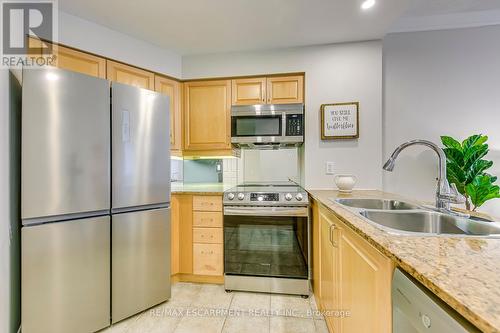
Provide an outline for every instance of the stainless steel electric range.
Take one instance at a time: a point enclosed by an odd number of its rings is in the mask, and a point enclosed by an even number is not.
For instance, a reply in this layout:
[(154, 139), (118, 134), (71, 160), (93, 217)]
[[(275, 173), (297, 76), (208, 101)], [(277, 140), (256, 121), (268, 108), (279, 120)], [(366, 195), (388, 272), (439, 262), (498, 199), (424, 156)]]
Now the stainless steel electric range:
[(257, 183), (240, 185), (225, 192), (223, 197), (224, 211), (224, 264), (225, 290), (236, 290), (292, 294), (309, 296), (310, 262), (310, 234), (309, 201), (308, 196), (305, 190), (293, 183), (287, 183), (261, 184)]

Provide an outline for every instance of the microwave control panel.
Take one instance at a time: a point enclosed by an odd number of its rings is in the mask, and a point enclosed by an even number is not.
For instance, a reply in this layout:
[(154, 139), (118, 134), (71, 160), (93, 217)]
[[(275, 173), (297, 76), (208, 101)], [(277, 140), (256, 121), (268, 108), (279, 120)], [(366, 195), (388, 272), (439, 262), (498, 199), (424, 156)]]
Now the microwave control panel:
[(303, 121), (303, 115), (301, 114), (292, 114), (286, 116), (286, 136), (303, 136), (303, 130), (304, 126)]

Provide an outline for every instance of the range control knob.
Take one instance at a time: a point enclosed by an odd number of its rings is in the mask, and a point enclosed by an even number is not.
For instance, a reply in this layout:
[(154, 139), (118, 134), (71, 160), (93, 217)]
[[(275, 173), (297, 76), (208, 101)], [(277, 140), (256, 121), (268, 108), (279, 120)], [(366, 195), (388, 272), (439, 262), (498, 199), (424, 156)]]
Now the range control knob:
[(227, 196), (227, 197), (229, 200), (233, 200), (235, 198), (235, 194), (233, 193), (229, 193)]
[(288, 192), (285, 196), (285, 198), (288, 202), (289, 201), (293, 198), (291, 194), (289, 193)]
[(245, 196), (244, 193), (238, 193), (238, 198), (239, 200), (243, 200)]
[(295, 198), (297, 199), (295, 200), (302, 201), (303, 197), (304, 196), (300, 193), (298, 193)]

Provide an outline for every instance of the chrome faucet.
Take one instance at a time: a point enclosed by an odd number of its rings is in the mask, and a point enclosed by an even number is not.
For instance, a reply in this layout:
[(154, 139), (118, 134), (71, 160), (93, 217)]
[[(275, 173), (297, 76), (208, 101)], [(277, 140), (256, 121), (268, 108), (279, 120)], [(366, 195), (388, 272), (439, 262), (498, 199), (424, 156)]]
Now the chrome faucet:
[(465, 197), (459, 193), (455, 184), (453, 183), (450, 185), (447, 179), (446, 156), (442, 149), (434, 143), (426, 140), (411, 140), (413, 141), (406, 142), (397, 147), (385, 164), (384, 163), (383, 169), (392, 173), (395, 165), (395, 161), (402, 150), (410, 146), (417, 145), (423, 145), (431, 149), (436, 152), (439, 158), (439, 164), (438, 185), (436, 193), (436, 208), (441, 211), (444, 211), (448, 213), (453, 213), (450, 207), (450, 203), (461, 204), (465, 203)]

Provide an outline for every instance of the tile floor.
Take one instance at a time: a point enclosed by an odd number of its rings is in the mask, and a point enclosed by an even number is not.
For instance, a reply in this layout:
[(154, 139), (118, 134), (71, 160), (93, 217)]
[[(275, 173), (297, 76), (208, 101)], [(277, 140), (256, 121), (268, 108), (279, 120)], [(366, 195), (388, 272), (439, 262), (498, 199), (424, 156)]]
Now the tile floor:
[(176, 283), (172, 288), (172, 298), (168, 301), (101, 331), (98, 333), (167, 333), (171, 332), (180, 333), (248, 333), (328, 333), (325, 321), (320, 315), (313, 311), (317, 309), (313, 295), (308, 299), (304, 299), (299, 296), (292, 296), (258, 293), (236, 292), (226, 293), (222, 285), (183, 283)]

